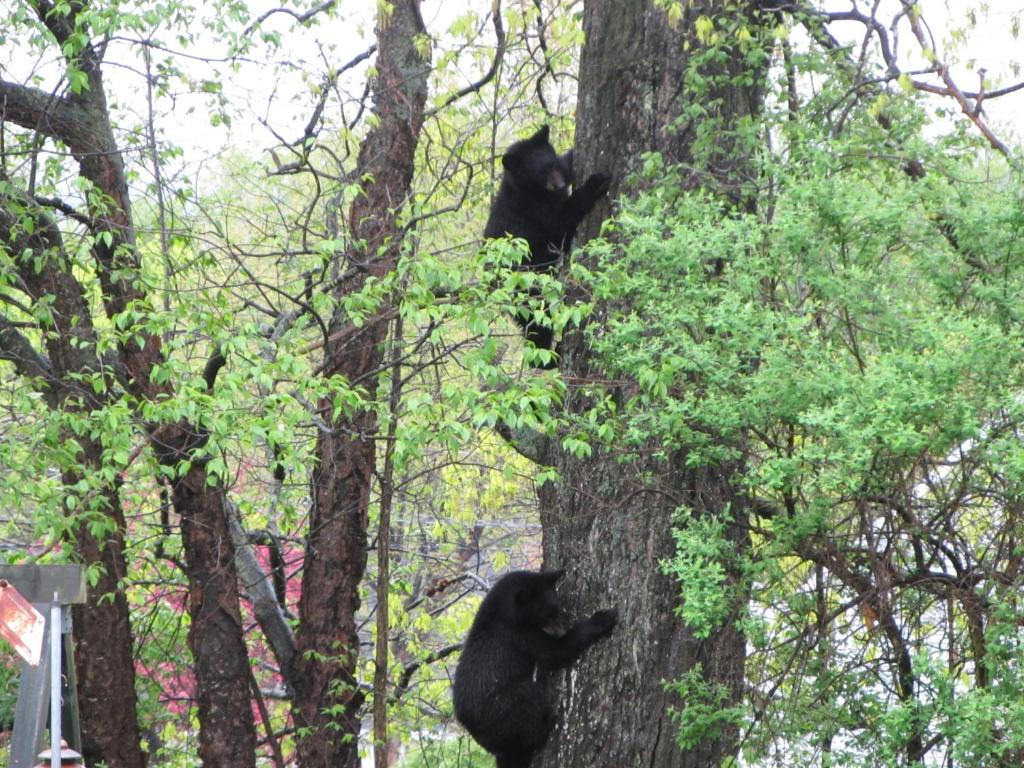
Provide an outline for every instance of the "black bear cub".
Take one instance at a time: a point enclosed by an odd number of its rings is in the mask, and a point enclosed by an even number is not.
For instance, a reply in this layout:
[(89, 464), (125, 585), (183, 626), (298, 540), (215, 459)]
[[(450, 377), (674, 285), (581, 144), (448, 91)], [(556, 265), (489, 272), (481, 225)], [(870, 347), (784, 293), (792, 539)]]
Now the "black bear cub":
[[(549, 127), (544, 125), (531, 137), (514, 143), (502, 157), (504, 171), (500, 188), (491, 208), (484, 234), (485, 238), (498, 238), (508, 235), (525, 239), (529, 245), (530, 255), (522, 268), (543, 271), (553, 269), (561, 255), (570, 250), (574, 234), (580, 223), (609, 188), (611, 178), (605, 174), (592, 174), (582, 186), (569, 191), (569, 186), (574, 185), (573, 150), (559, 156), (549, 142)], [(515, 316), (527, 340), (538, 348), (553, 349), (554, 329), (531, 320), (525, 308)]]
[(568, 666), (590, 645), (611, 632), (618, 614), (613, 610), (599, 611), (559, 635), (560, 610), (555, 585), (565, 571), (544, 572), (514, 571), (503, 576), (490, 590), (481, 604), (465, 642), (454, 677), (453, 698), (456, 717), (479, 744), (496, 757), (498, 768), (528, 768), (534, 753), (544, 745), (553, 726), (553, 711), (545, 696), (545, 680), (549, 671)]

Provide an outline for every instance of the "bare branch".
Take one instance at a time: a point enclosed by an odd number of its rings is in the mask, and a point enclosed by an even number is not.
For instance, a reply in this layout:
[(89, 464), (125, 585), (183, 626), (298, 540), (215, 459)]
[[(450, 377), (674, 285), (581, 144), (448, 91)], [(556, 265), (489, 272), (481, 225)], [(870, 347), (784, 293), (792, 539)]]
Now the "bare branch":
[(992, 147), (1009, 159), (1012, 159), (1011, 151), (1007, 145), (999, 139), (979, 114), (980, 109), (976, 109), (970, 104), (966, 95), (962, 92), (953, 79), (946, 64), (940, 60), (932, 42), (927, 39), (925, 30), (919, 14), (910, 0), (903, 0), (903, 5), (912, 30), (920, 45), (923, 53), (932, 61), (939, 76), (945, 84), (948, 94), (953, 97), (960, 106), (962, 111), (976, 126)]
[(225, 501), (225, 507), (235, 551), (235, 564), (243, 587), (252, 602), (254, 615), (270, 645), (283, 676), (289, 683), (296, 646), (294, 636), (280, 605), (272, 582), (258, 561), (242, 524), (240, 512), (235, 502)]
[(394, 703), (408, 690), (413, 675), (422, 667), (444, 659), (456, 652), (462, 650), (463, 643), (456, 643), (443, 648), (429, 654), (421, 660), (411, 663), (404, 668), (402, 675), (395, 687), (394, 693), (388, 703)]
[(40, 196), (34, 196), (33, 199), (42, 206), (54, 209), (91, 230), (95, 225), (94, 220), (79, 211), (69, 204), (57, 198), (51, 198)]
[[(544, 98), (543, 91), (543, 82), (546, 75), (550, 75), (553, 80), (557, 80), (557, 75), (552, 66), (545, 33), (546, 29), (543, 13), (543, 8), (541, 0), (534, 0), (534, 4), (538, 12), (537, 26), (538, 40), (542, 58), (541, 71), (535, 83), (535, 89), (539, 102), (547, 114), (553, 115)], [(530, 51), (532, 57), (534, 52)]]
[(878, 40), (879, 48), (883, 59), (890, 74), (898, 74), (899, 70), (896, 61), (894, 50), (890, 44), (887, 30), (873, 15), (869, 16), (855, 9), (850, 11), (840, 12), (824, 12), (819, 15), (830, 21), (857, 21), (874, 32)]
[(326, 0), (320, 5), (300, 14), (289, 8), (283, 7), (274, 8), (267, 11), (262, 14), (251, 24), (246, 28), (239, 39), (248, 39), (255, 30), (255, 29), (272, 16), (278, 14), (284, 14), (292, 17), (300, 25), (304, 24), (317, 15), (331, 9), (337, 4), (337, 0)]
[[(910, 79), (912, 87), (920, 91), (953, 98), (967, 117), (979, 130), (991, 146), (1012, 161), (1012, 157), (1008, 146), (1000, 140), (982, 118), (982, 100), (1015, 92), (1024, 88), (1024, 82), (992, 92), (985, 92), (983, 80), (978, 92), (972, 93), (961, 90), (952, 77), (948, 65), (939, 58), (934, 41), (921, 18), (918, 4), (912, 0), (902, 0), (902, 10), (890, 25), (894, 37), (897, 23), (905, 17), (923, 53), (931, 65), (925, 72), (908, 73), (901, 70), (898, 63), (895, 45), (891, 42), (889, 30), (873, 15), (868, 15), (856, 8), (847, 11), (825, 12), (794, 2), (780, 2), (777, 9), (796, 13), (802, 18), (805, 27), (817, 43), (829, 51), (839, 51), (844, 47), (825, 27), (826, 23), (838, 21), (857, 21), (874, 33), (886, 70), (886, 81), (912, 74), (935, 73), (943, 81), (944, 87), (935, 85), (916, 79)], [(850, 61), (840, 62), (854, 83), (860, 79), (853, 76), (854, 65)]]
[(317, 103), (304, 129), (302, 136), (292, 142), (287, 143), (288, 147), (297, 149), (300, 159), (290, 163), (284, 163), (279, 160), (273, 149), (268, 150), (275, 164), (275, 170), (272, 175), (277, 175), (293, 173), (306, 167), (312, 140), (317, 134), (319, 124), (333, 85), (336, 84), (341, 75), (367, 59), (377, 51), (377, 45), (373, 44), (365, 51), (356, 56), (336, 71), (332, 72), (326, 78)]
[(497, 41), (494, 57), (488, 70), (481, 78), (456, 92), (450, 96), (438, 106), (428, 111), (427, 116), (433, 116), (447, 107), (451, 104), (469, 94), (476, 92), (493, 79), (504, 56), (506, 45), (506, 36), (501, 16), (501, 5), (500, 0), (493, 0), (491, 15)]

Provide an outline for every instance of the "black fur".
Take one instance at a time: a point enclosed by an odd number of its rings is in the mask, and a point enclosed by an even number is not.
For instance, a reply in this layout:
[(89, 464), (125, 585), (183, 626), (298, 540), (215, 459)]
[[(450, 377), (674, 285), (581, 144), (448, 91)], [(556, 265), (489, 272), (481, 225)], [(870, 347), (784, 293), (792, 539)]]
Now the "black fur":
[[(574, 185), (574, 150), (558, 156), (549, 141), (549, 128), (545, 125), (531, 137), (514, 143), (502, 157), (504, 170), (501, 185), (491, 208), (484, 234), (485, 238), (497, 238), (509, 235), (525, 239), (529, 243), (530, 255), (523, 268), (541, 271), (551, 270), (563, 254), (569, 252), (575, 232), (582, 220), (609, 188), (610, 176), (603, 174), (592, 174), (581, 187), (569, 191), (570, 185)], [(554, 333), (552, 328), (533, 322), (524, 311), (516, 314), (516, 320), (523, 328), (526, 339), (539, 348), (553, 349)]]
[(497, 768), (528, 768), (533, 755), (547, 740), (553, 726), (553, 711), (545, 694), (545, 681), (549, 671), (568, 666), (589, 646), (612, 630), (618, 614), (613, 610), (598, 611), (588, 619), (578, 622), (562, 635), (553, 634), (558, 628), (560, 613), (555, 584), (564, 571), (546, 572), (514, 571), (505, 575), (491, 588), (480, 607), (468, 635), (455, 673), (453, 696), (456, 717), (477, 742), (497, 758)]

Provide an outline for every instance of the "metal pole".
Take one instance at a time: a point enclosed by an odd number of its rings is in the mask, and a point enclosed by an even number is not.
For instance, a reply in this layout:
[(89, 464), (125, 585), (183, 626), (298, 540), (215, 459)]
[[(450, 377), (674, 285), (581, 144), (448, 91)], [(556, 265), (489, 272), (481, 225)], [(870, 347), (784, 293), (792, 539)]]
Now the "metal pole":
[(50, 688), (50, 720), (51, 766), (60, 766), (61, 716), (61, 631), (62, 624), (61, 607), (58, 601), (58, 593), (54, 592), (50, 610), (50, 646), (51, 660), (50, 671), (51, 675)]

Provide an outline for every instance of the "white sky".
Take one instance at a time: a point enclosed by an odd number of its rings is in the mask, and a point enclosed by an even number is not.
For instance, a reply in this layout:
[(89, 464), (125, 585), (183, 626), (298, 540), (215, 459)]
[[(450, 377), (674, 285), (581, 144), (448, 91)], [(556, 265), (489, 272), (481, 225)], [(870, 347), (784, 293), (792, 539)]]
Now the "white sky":
[[(922, 0), (923, 15), (938, 43), (940, 59), (950, 65), (956, 84), (964, 91), (978, 91), (979, 69), (986, 69), (987, 90), (992, 91), (1024, 81), (1024, 41), (1013, 36), (1013, 25), (1015, 18), (1024, 28), (1024, 0)], [(988, 121), (1004, 141), (1012, 143), (1024, 134), (1024, 90), (983, 102)], [(917, 41), (904, 26), (899, 44), (905, 60), (917, 69), (927, 65)], [(828, 6), (840, 9), (850, 8), (850, 0), (829, 0)], [(977, 23), (973, 27), (967, 22), (972, 9)], [(941, 84), (936, 76), (923, 78), (936, 85)], [(861, 7), (872, 4), (861, 0)]]
[[(952, 65), (955, 81), (965, 91), (978, 90), (978, 68), (986, 68), (989, 91), (1024, 80), (1024, 44), (1012, 34), (1014, 18), (1024, 24), (1024, 0), (923, 0), (924, 17), (938, 42), (940, 58)], [(298, 137), (306, 120), (307, 89), (297, 74), (292, 82), (280, 81), (274, 93), (274, 107), (266, 111), (272, 85), (256, 66), (241, 70), (230, 86), (246, 96), (237, 103), (252, 105), (248, 119), (235, 120), (231, 136), (232, 143), (257, 151), (275, 143), (269, 132), (255, 118), (270, 115), (275, 126), (289, 140)], [(364, 0), (340, 0), (343, 19), (305, 33), (285, 53), (306, 60), (311, 71), (322, 71), (323, 63), (309, 42), (333, 35), (350, 44), (338, 46), (341, 53), (333, 63), (348, 60), (373, 41), (373, 4)], [(1013, 145), (1024, 133), (1024, 90), (985, 102), (985, 116), (1002, 140)], [(205, 129), (200, 114), (188, 116), (179, 111), (161, 125), (172, 139), (207, 150), (226, 141), (226, 132)], [(469, 7), (483, 15), (490, 8), (491, 0), (424, 0), (423, 11), (428, 30), (436, 37), (443, 35), (451, 21)], [(904, 24), (898, 39), (901, 62), (907, 67), (922, 68), (926, 65), (919, 46)], [(833, 27), (837, 35), (849, 35), (850, 42), (859, 42), (865, 32), (860, 24), (850, 23)], [(818, 4), (830, 10), (846, 10), (854, 4), (851, 0), (819, 0)], [(279, 15), (272, 22), (287, 39), (296, 32), (287, 18)], [(881, 20), (898, 5), (897, 0), (881, 0)], [(299, 92), (305, 99), (290, 105), (284, 94)], [(457, 72), (468, 82), (480, 76), (478, 71)], [(869, 11), (874, 0), (858, 0), (857, 7)], [(943, 102), (948, 109), (957, 109), (952, 100), (935, 97), (937, 103)], [(295, 116), (291, 121), (282, 120), (282, 109)], [(976, 25), (968, 24), (968, 13), (973, 9)], [(184, 129), (173, 126), (174, 120), (184, 120)], [(937, 77), (922, 78), (939, 85)]]
[[(285, 46), (274, 59), (295, 64), (290, 70), (274, 68), (267, 62), (242, 62), (236, 71), (195, 60), (177, 60), (196, 80), (221, 79), (232, 114), (231, 128), (211, 126), (208, 97), (181, 92), (158, 105), (158, 132), (184, 150), (183, 162), (194, 174), (217, 173), (216, 155), (234, 147), (252, 155), (278, 144), (270, 128), (290, 142), (299, 137), (311, 111), (309, 77), (316, 78), (329, 67), (350, 60), (373, 42), (373, 15), (376, 4), (367, 0), (339, 0), (336, 19), (309, 29), (297, 29), (290, 17), (278, 13), (261, 28), (280, 31)], [(1024, 44), (1011, 34), (1015, 18), (1024, 25), (1024, 0), (922, 0), (923, 13), (938, 41), (940, 58), (953, 65), (954, 78), (962, 89), (969, 91), (978, 89), (978, 68), (985, 67), (990, 90), (1024, 80)], [(143, 118), (147, 109), (139, 56), (115, 44), (108, 53), (107, 86), (112, 101)], [(1012, 94), (985, 102), (985, 114), (1001, 139), (1013, 144), (1024, 134), (1024, 89)], [(423, 12), (430, 34), (441, 37), (451, 22), (466, 9), (475, 9), (482, 17), (491, 7), (491, 0), (423, 0)], [(0, 77), (19, 80), (26, 71), (38, 70), (38, 62), (27, 58), (23, 49), (0, 39)], [(903, 64), (922, 68), (924, 64), (918, 45), (904, 25), (898, 40)], [(877, 0), (816, 0), (816, 4), (832, 10), (846, 10), (855, 4), (866, 12)], [(857, 45), (864, 34), (862, 25), (849, 23), (835, 26), (834, 32)], [(450, 74), (466, 83), (480, 76), (480, 71), (458, 71), (459, 62), (449, 65)], [(888, 19), (899, 0), (880, 0), (880, 19)], [(365, 63), (351, 78), (353, 97), (361, 92)], [(254, 13), (281, 5), (273, 0), (253, 0), (250, 5)], [(208, 49), (187, 53), (216, 55), (224, 47), (212, 38)], [(9, 14), (14, 0), (0, 0), (0, 14)], [(972, 29), (967, 22), (969, 9), (974, 9), (977, 23)], [(935, 98), (955, 110), (952, 100)], [(173, 37), (165, 34), (166, 42), (173, 44)], [(263, 46), (256, 46), (257, 55), (262, 55)]]

